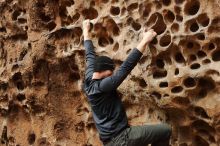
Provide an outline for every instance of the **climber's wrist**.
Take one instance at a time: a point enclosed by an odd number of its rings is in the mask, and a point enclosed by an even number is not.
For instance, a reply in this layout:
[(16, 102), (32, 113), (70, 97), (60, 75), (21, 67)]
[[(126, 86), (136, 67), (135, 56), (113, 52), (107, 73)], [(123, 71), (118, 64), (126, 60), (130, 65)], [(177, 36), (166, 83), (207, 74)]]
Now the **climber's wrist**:
[(141, 53), (143, 53), (146, 47), (146, 46), (148, 43), (142, 40), (138, 45), (137, 48)]
[(84, 40), (90, 40), (90, 38), (91, 40), (90, 35), (88, 31), (84, 31), (83, 33), (84, 37)]

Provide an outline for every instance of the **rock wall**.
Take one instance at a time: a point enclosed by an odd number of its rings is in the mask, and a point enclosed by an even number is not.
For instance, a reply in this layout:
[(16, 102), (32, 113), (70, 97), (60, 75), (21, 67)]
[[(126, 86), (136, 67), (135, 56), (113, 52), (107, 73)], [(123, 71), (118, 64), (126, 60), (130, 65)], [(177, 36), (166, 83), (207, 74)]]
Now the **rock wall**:
[(91, 19), (93, 24), (91, 31), (94, 44), (98, 55), (107, 55), (113, 58), (118, 67), (126, 57), (131, 49), (135, 47), (142, 37), (142, 33), (146, 27), (152, 28), (160, 35), (154, 39), (136, 67), (119, 88), (120, 93), (131, 125), (137, 125), (157, 123), (163, 121), (170, 123), (173, 127), (172, 146), (218, 146), (220, 142), (220, 35), (220, 0), (110, 0), (0, 0), (0, 126), (1, 145), (20, 146), (36, 145), (45, 146), (97, 146), (101, 145), (92, 117), (90, 108), (85, 95), (81, 89), (85, 68), (85, 54), (83, 46), (82, 23), (83, 19)]

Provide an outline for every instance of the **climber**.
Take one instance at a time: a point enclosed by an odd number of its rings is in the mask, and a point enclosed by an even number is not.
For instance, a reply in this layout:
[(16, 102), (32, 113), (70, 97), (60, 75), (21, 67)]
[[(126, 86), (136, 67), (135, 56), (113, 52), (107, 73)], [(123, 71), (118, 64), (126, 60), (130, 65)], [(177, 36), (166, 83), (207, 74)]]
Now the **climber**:
[(114, 63), (112, 59), (106, 56), (96, 56), (93, 44), (90, 37), (91, 37), (89, 32), (90, 28), (90, 20), (85, 20), (83, 23), (84, 47), (85, 47), (86, 63), (85, 79), (84, 81), (83, 88), (88, 98), (91, 108), (95, 125), (99, 133), (99, 137), (102, 142), (105, 146), (145, 146), (148, 144), (152, 144), (152, 146), (169, 146), (169, 141), (171, 134), (171, 129), (169, 125), (164, 123), (152, 125), (134, 126), (129, 126), (126, 114), (121, 101), (116, 90), (118, 87), (128, 75), (135, 66), (140, 59), (145, 49), (147, 44), (156, 36), (156, 32), (151, 29), (143, 33), (143, 38), (137, 47), (132, 50), (126, 59), (118, 69), (114, 72), (115, 67)]

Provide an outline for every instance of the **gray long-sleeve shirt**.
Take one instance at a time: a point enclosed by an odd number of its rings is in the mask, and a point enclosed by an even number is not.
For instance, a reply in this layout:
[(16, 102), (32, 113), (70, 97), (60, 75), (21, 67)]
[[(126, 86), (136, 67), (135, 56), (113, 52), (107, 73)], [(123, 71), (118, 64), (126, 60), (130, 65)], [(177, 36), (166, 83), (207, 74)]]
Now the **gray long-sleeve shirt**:
[(83, 88), (88, 98), (92, 111), (95, 124), (100, 136), (100, 139), (103, 141), (109, 140), (117, 134), (123, 129), (128, 126), (128, 122), (126, 114), (121, 101), (116, 90), (117, 88), (123, 81), (135, 66), (143, 54), (136, 48), (133, 49), (126, 59), (118, 69), (110, 76), (102, 79), (98, 79), (94, 80), (92, 77), (94, 70), (94, 64), (96, 55), (95, 54), (94, 47), (91, 40), (85, 40), (84, 44), (86, 55), (86, 68), (85, 79), (84, 83)]

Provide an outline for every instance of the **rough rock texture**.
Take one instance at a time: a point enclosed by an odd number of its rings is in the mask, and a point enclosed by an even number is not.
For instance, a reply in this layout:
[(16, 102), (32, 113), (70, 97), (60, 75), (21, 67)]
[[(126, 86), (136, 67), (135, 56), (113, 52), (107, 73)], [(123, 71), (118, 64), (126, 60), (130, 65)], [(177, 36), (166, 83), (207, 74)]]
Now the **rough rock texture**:
[(126, 57), (130, 50), (135, 47), (142, 37), (142, 33), (146, 27), (154, 28), (159, 35), (151, 44), (136, 67), (120, 87), (119, 91), (127, 112), (130, 124), (135, 125), (157, 123), (161, 121), (165, 121), (171, 124), (173, 128), (172, 146), (217, 146), (220, 142), (220, 10), (220, 0), (74, 0), (0, 0), (0, 123), (1, 145), (22, 146), (34, 145), (47, 146), (97, 146), (101, 145), (92, 117), (90, 108), (85, 95), (81, 89), (85, 69), (85, 53), (82, 44), (82, 21), (86, 18), (92, 19), (92, 28), (93, 40), (98, 55), (107, 55), (113, 58), (118, 67)]

